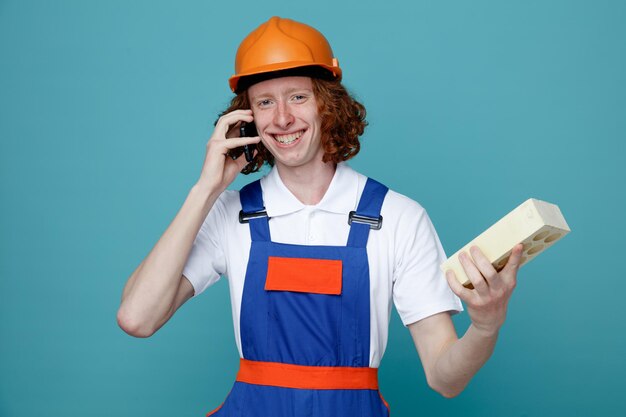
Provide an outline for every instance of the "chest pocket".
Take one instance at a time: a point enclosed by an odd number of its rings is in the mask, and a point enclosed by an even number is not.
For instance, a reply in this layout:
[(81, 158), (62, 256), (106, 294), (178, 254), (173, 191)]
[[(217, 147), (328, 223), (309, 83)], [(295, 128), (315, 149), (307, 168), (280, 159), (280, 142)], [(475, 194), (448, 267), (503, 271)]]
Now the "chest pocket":
[(265, 285), (265, 290), (270, 291), (287, 291), (305, 293), (335, 295), (340, 295), (342, 288), (342, 260), (336, 260), (301, 258), (294, 258), (276, 257), (270, 256), (268, 260), (268, 270)]
[(341, 343), (342, 298), (342, 260), (280, 257), (269, 256), (268, 261), (268, 269), (264, 288), (268, 298), (268, 350), (273, 361), (315, 366), (333, 366), (338, 362)]

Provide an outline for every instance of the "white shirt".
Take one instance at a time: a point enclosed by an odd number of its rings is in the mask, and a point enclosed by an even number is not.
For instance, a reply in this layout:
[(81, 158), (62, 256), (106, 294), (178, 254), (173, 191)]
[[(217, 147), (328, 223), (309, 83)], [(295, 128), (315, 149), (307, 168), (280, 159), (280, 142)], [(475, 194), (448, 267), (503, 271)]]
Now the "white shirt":
[[(390, 190), (386, 195), (381, 211), (384, 226), (379, 230), (371, 230), (367, 246), (370, 274), (370, 367), (378, 367), (386, 348), (392, 300), (404, 324), (410, 324), (437, 313), (445, 311), (458, 312), (463, 310), (460, 300), (452, 293), (439, 267), (446, 257), (433, 225), (423, 207), (407, 197)], [(261, 180), (264, 202), (268, 214), (271, 238), (275, 242), (302, 245), (345, 245), (349, 234), (348, 213), (356, 209), (367, 178), (353, 170), (345, 163), (340, 163), (323, 199), (316, 205), (304, 205), (286, 188), (275, 167)], [(228, 278), (236, 342), (241, 358), (240, 317), (241, 301), (251, 242), (249, 224), (239, 224), (238, 217), (241, 206), (238, 191), (227, 190), (219, 197), (203, 223), (195, 240), (183, 273), (193, 286), (197, 296), (222, 276)]]

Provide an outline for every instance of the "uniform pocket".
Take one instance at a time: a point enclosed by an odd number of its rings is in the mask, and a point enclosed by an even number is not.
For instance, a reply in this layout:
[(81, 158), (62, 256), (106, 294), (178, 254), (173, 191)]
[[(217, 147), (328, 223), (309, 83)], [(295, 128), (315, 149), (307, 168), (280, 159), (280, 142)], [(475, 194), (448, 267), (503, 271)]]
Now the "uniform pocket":
[(268, 298), (268, 339), (266, 361), (293, 363), (314, 366), (334, 366), (339, 359), (339, 348), (341, 344), (342, 280), (342, 260), (314, 259), (308, 258), (269, 257), (265, 288)]
[(268, 270), (265, 283), (265, 290), (270, 291), (287, 291), (317, 294), (340, 295), (342, 290), (342, 260), (337, 260), (302, 258), (294, 258), (276, 257), (270, 256), (268, 260)]

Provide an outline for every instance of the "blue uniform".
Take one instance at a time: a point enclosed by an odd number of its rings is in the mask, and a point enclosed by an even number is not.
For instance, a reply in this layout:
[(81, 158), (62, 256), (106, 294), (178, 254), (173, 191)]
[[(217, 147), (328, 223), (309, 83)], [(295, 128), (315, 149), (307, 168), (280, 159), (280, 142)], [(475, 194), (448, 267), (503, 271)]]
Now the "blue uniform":
[(237, 380), (222, 406), (207, 415), (216, 417), (237, 416), (256, 417), (309, 416), (345, 416), (380, 417), (389, 415), (389, 410), (378, 389), (375, 369), (369, 368), (370, 324), (369, 268), (366, 244), (372, 229), (381, 226), (380, 210), (388, 188), (369, 178), (355, 212), (351, 218), (350, 232), (346, 246), (305, 246), (272, 242), (259, 180), (242, 188), (240, 196), (242, 206), (241, 221), (249, 222), (252, 242), (243, 291), (240, 323), (243, 360)]

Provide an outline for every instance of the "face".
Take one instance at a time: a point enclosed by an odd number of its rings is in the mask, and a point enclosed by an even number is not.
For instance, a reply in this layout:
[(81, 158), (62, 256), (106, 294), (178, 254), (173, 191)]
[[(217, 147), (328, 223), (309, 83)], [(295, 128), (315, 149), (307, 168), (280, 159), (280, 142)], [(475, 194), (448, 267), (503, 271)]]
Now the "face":
[(264, 145), (274, 156), (276, 164), (279, 168), (313, 166), (317, 164), (322, 164), (323, 150), (321, 146), (321, 120), (318, 114), (317, 106), (310, 77), (283, 77), (260, 82), (251, 86), (248, 90), (248, 95), (256, 127)]

